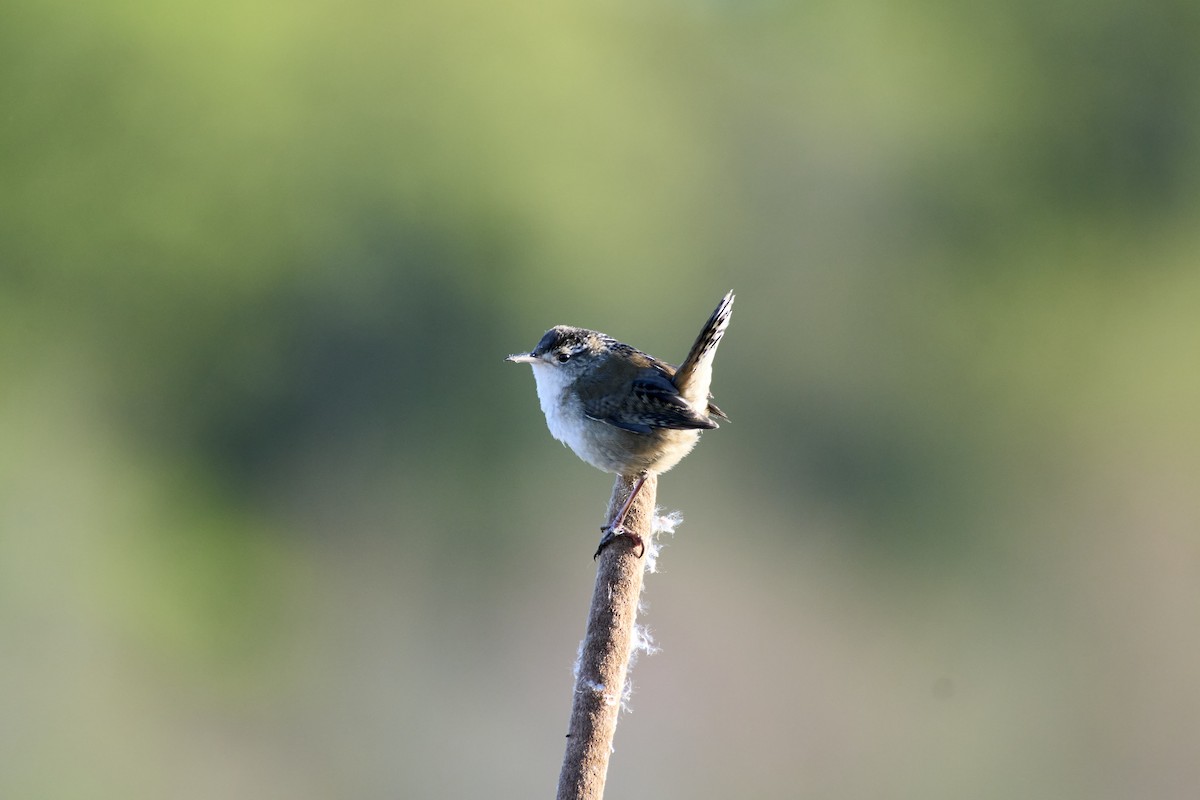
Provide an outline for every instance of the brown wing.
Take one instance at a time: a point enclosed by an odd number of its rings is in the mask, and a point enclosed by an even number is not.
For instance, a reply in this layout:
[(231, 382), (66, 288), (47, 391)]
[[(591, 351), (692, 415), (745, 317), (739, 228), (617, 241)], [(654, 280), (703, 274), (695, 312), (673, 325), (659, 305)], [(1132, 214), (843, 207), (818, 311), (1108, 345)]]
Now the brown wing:
[(681, 395), (668, 374), (656, 364), (638, 369), (618, 383), (622, 388), (615, 391), (612, 381), (604, 385), (609, 391), (594, 390), (597, 387), (581, 387), (580, 395), (585, 414), (589, 417), (636, 433), (647, 434), (656, 429), (712, 429), (717, 427), (716, 423), (694, 410)]

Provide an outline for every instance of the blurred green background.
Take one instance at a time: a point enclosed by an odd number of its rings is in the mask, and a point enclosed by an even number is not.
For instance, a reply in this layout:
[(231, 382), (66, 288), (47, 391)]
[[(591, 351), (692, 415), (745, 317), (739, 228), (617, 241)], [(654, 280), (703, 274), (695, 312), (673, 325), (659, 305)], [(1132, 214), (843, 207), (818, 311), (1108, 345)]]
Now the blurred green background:
[(619, 726), (608, 794), (660, 798), (1179, 798), (1200, 796), (1200, 61), (1200, 10), (1193, 0), (942, 2), (350, 2), (77, 3), (13, 0), (0, 11), (0, 789), (5, 798), (549, 798), (561, 759), (575, 653), (595, 572), (591, 556), (612, 479), (580, 463), (546, 433), (529, 370), (502, 363), (556, 322), (594, 327), (677, 361), (722, 293), (735, 288), (739, 303), (716, 366), (715, 394), (733, 419), (660, 483), (659, 503), (686, 516), (648, 582), (646, 620), (663, 651), (637, 664), (632, 709)]

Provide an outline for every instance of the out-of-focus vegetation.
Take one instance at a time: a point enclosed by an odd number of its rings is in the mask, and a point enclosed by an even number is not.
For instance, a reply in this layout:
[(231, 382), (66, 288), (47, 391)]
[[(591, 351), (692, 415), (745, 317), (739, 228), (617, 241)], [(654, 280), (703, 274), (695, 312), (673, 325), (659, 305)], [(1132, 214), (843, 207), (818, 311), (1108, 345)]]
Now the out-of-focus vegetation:
[(591, 586), (591, 553), (610, 483), (550, 440), (527, 371), (501, 362), (560, 321), (600, 328), (666, 358), (678, 358), (721, 293), (738, 291), (737, 313), (717, 363), (716, 396), (733, 419), (660, 483), (660, 502), (688, 516), (648, 587), (648, 621), (664, 651), (637, 665), (633, 715), (621, 725), (609, 786), (614, 797), (1168, 798), (1200, 793), (1200, 368), (1200, 15), (1194, 2), (644, 3), (77, 3), (13, 0), (0, 15), (0, 796), (68, 798), (532, 797), (551, 792), (561, 754), (573, 656)]

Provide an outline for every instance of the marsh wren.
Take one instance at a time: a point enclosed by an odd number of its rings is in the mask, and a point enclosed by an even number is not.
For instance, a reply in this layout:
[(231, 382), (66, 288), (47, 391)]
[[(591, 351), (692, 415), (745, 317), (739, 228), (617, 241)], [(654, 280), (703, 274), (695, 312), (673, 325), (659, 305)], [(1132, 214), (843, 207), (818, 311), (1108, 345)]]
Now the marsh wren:
[(729, 419), (710, 399), (713, 358), (730, 320), (734, 296), (731, 291), (722, 299), (678, 368), (597, 331), (561, 325), (549, 329), (530, 353), (509, 355), (507, 361), (532, 365), (540, 404), (551, 433), (584, 461), (604, 471), (636, 480), (627, 498), (612, 520), (602, 527), (603, 534), (596, 556), (618, 536), (629, 536), (644, 554), (644, 541), (623, 526), (627, 513), (648, 476), (669, 471), (693, 449), (702, 431), (719, 427), (714, 418)]

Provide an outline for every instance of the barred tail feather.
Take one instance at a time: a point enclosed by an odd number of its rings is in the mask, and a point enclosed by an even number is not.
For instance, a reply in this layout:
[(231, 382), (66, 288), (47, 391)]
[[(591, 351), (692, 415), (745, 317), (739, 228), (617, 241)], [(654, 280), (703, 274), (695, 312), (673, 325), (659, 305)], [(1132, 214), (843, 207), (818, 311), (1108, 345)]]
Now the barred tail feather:
[(681, 395), (693, 406), (702, 409), (707, 406), (712, 373), (712, 366), (716, 350), (730, 321), (734, 296), (732, 291), (726, 294), (702, 329), (692, 348), (674, 376), (674, 382)]

